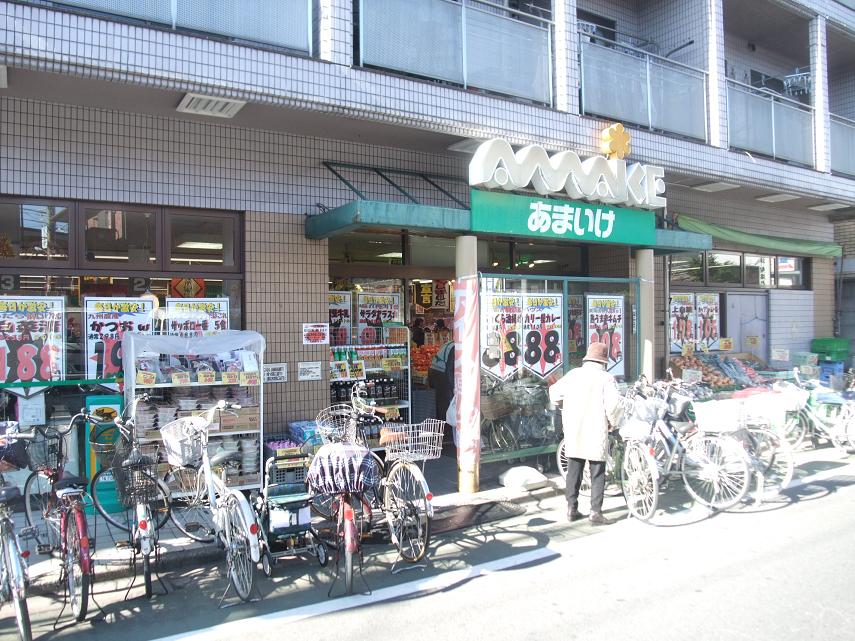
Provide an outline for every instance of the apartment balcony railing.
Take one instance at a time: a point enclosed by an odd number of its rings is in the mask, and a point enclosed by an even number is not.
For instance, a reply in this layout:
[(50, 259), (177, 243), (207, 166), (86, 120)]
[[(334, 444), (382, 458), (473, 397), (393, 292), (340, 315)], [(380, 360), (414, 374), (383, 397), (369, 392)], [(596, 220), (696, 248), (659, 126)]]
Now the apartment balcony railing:
[(831, 138), (830, 150), (831, 154), (831, 167), (832, 171), (855, 176), (855, 121), (831, 114), (830, 134)]
[(582, 72), (582, 113), (611, 118), (657, 130), (707, 141), (707, 125), (706, 72), (654, 55), (635, 47), (594, 35), (584, 29), (580, 29), (580, 60)]
[(548, 104), (552, 103), (552, 56), (551, 23), (545, 19), (510, 10), (494, 3), (471, 0), (454, 1), (445, 0), (359, 0), (359, 44), (361, 64), (385, 68), (525, 98)]
[(311, 54), (312, 32), (312, 0), (254, 0), (250, 2), (223, 0), (55, 0), (55, 4), (96, 11), (115, 16), (127, 17), (168, 26), (174, 29), (179, 28), (220, 35), (242, 40), (273, 45)]
[(811, 107), (764, 88), (758, 88), (728, 79), (727, 83), (729, 147), (760, 153), (778, 159), (793, 161), (810, 166), (814, 166), (813, 143), (813, 111)]

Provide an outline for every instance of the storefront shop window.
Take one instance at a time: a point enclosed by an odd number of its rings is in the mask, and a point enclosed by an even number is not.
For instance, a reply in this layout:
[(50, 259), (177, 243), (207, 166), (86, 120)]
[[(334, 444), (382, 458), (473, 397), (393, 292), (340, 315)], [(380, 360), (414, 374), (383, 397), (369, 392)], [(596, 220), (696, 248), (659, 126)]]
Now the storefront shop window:
[(452, 237), (447, 238), (439, 237), (430, 237), (410, 234), (408, 238), (409, 244), (409, 265), (425, 267), (442, 267), (455, 268), (456, 239)]
[(710, 284), (727, 284), (742, 285), (742, 255), (735, 253), (711, 252), (707, 254), (707, 260), (708, 280)]
[(234, 215), (209, 213), (201, 214), (185, 214), (169, 212), (170, 261), (172, 268), (208, 271), (234, 271), (239, 265), (236, 246), (238, 221)]
[(583, 272), (581, 247), (570, 245), (566, 243), (556, 244), (519, 242), (514, 244), (514, 256), (515, 270), (520, 271), (527, 270), (528, 273), (534, 273), (556, 275), (579, 275)]
[(696, 253), (687, 253), (674, 255), (671, 260), (671, 282), (703, 284), (704, 280), (703, 261), (704, 254), (700, 252)]
[(403, 264), (404, 249), (402, 236), (398, 234), (376, 233), (366, 233), (359, 232), (334, 236), (329, 239), (329, 260), (333, 263), (366, 263)]
[(777, 257), (777, 269), (778, 287), (785, 288), (804, 288), (807, 284), (807, 271), (808, 263), (805, 258), (795, 257)]
[(773, 286), (773, 279), (774, 259), (770, 256), (760, 256), (745, 254), (745, 287), (754, 287), (769, 288)]
[(128, 268), (142, 268), (154, 266), (158, 263), (157, 240), (159, 236), (158, 217), (154, 210), (85, 206), (83, 218), (84, 231), (83, 235), (84, 251), (83, 256), (84, 262), (90, 265), (102, 265), (107, 264), (122, 265)]
[(21, 264), (32, 264), (37, 261), (44, 261), (51, 266), (62, 266), (70, 262), (69, 245), (69, 228), (70, 222), (69, 207), (61, 204), (53, 205), (34, 202), (5, 202), (0, 199), (0, 264), (8, 265)]
[(512, 269), (511, 258), (511, 243), (506, 240), (490, 240), (482, 241), (478, 240), (478, 263), (479, 269), (483, 271), (500, 270), (508, 270)]

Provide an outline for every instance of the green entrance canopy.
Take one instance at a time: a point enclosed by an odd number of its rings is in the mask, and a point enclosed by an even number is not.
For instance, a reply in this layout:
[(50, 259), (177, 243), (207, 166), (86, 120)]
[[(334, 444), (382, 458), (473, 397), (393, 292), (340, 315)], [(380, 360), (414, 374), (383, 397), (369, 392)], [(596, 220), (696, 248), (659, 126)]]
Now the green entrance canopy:
[[(520, 229), (507, 227), (487, 229), (474, 224), (470, 210), (423, 205), (419, 204), (364, 200), (357, 200), (306, 219), (305, 234), (308, 239), (320, 239), (358, 230), (411, 230), (458, 235), (488, 232), (492, 235), (513, 237), (521, 235)], [(652, 236), (639, 236), (635, 239), (623, 239), (622, 244), (654, 249), (657, 254), (707, 250), (712, 248), (712, 240), (708, 234), (677, 230), (655, 229), (651, 228)]]
[(790, 239), (773, 236), (742, 232), (731, 228), (706, 222), (680, 213), (677, 218), (677, 225), (686, 231), (704, 234), (726, 241), (781, 253), (822, 257), (838, 257), (842, 255), (842, 249), (840, 245), (829, 242)]

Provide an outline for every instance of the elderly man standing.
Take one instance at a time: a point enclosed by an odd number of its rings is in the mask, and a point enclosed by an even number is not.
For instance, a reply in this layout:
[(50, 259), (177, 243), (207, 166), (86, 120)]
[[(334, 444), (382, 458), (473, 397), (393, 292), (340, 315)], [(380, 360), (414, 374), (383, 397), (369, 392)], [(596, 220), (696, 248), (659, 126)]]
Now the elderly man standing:
[(554, 403), (562, 402), (562, 418), (568, 467), (566, 482), (567, 516), (570, 521), (578, 521), (586, 516), (578, 511), (578, 497), (585, 463), (590, 464), (591, 488), (591, 505), (590, 522), (594, 525), (607, 525), (614, 522), (602, 515), (602, 508), (605, 485), (605, 471), (610, 427), (616, 425), (622, 412), (621, 398), (613, 376), (605, 370), (608, 360), (607, 346), (602, 343), (594, 343), (589, 346), (581, 367), (571, 370), (549, 388), (550, 401)]

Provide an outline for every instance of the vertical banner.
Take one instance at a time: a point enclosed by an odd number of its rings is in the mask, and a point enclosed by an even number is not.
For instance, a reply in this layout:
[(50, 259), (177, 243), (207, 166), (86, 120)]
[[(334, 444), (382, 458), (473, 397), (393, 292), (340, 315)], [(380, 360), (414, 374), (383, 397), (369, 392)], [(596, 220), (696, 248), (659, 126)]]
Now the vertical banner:
[(166, 334), (190, 338), (216, 335), (219, 331), (229, 330), (229, 298), (166, 298)]
[(525, 369), (544, 379), (563, 364), (563, 294), (531, 294), (525, 296), (523, 331), (523, 362)]
[(152, 334), (153, 300), (146, 298), (116, 298), (88, 297), (84, 300), (84, 314), (86, 325), (86, 378), (103, 378), (117, 376), (122, 370), (122, 360), (121, 341), (124, 334), (128, 332), (147, 334)]
[(584, 296), (576, 294), (570, 294), (567, 298), (568, 303), (567, 310), (567, 341), (566, 352), (571, 360), (575, 354), (580, 358), (584, 355), (585, 347), (585, 334), (583, 326), (585, 320), (584, 307)]
[(417, 305), (423, 308), (432, 308), (434, 299), (433, 294), (433, 283), (429, 281), (427, 282), (414, 282), (414, 300)]
[(479, 472), (481, 439), (480, 430), (480, 379), (479, 346), (479, 295), (478, 280), (476, 276), (457, 278), (454, 297), (456, 302), (453, 331), (455, 347), (455, 373), (456, 422), (458, 467), (461, 475), (472, 475), (476, 487)]
[(523, 309), (523, 296), (518, 294), (483, 294), (481, 302), (480, 344), (480, 365), (485, 371), (502, 380), (506, 380), (515, 374), (521, 365)]
[(400, 293), (362, 293), (357, 295), (357, 325), (360, 344), (377, 344), (383, 342), (383, 334), (382, 327), (389, 322), (401, 322)]
[(433, 295), (433, 307), (443, 309), (449, 309), (449, 282), (445, 280), (435, 280), (432, 285), (433, 289), (432, 293)]
[(700, 293), (695, 296), (696, 305), (697, 327), (695, 336), (698, 342), (708, 350), (716, 350), (720, 349), (720, 297), (718, 293)]
[(695, 326), (695, 295), (690, 293), (673, 293), (670, 297), (669, 316), (670, 338), (670, 353), (682, 353), (686, 344), (694, 344), (695, 340), (694, 330)]
[(624, 353), (625, 349), (624, 328), (624, 296), (586, 295), (587, 309), (587, 327), (588, 345), (597, 342), (605, 343), (608, 350), (608, 359), (607, 370), (615, 376), (625, 376), (625, 370)]
[(352, 296), (350, 292), (344, 291), (329, 291), (328, 296), (330, 334), (330, 340), (332, 345), (343, 345), (350, 344), (351, 340), (352, 324)]
[(3, 296), (0, 300), (0, 383), (36, 383), (64, 379), (65, 372), (65, 299), (60, 297)]

